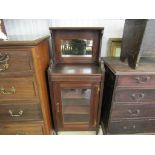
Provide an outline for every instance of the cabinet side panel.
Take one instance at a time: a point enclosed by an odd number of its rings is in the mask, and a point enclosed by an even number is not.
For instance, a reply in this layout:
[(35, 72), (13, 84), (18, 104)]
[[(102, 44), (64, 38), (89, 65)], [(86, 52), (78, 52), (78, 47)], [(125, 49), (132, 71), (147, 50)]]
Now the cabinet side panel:
[(49, 99), (47, 87), (46, 71), (49, 64), (49, 60), (48, 45), (48, 40), (46, 40), (42, 42), (37, 46), (38, 47), (32, 48), (32, 52), (33, 58), (35, 69), (35, 73), (37, 81), (38, 88), (39, 90), (40, 102), (42, 110), (44, 120), (45, 128), (45, 134), (51, 134), (51, 118), (50, 114)]
[(112, 104), (111, 106), (112, 101), (114, 88), (115, 84), (115, 78), (116, 78), (106, 65), (105, 66), (106, 71), (105, 74), (104, 89), (103, 99), (102, 106), (101, 120), (104, 126), (105, 130), (108, 130), (108, 125), (110, 117), (110, 112), (111, 108)]

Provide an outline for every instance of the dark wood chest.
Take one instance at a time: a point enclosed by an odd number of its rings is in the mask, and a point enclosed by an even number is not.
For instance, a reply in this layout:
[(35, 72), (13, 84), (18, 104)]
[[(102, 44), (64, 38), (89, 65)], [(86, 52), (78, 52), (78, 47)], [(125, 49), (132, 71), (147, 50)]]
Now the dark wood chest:
[(135, 134), (140, 133), (149, 134), (155, 132), (155, 75), (155, 64), (149, 60), (144, 58), (143, 63), (139, 64), (138, 69), (134, 70), (129, 67), (127, 63), (122, 63), (116, 58), (105, 58), (105, 71), (106, 69), (105, 76), (103, 101), (102, 112), (102, 124), (107, 134)]
[(29, 36), (10, 36), (8, 41), (0, 41), (0, 134), (29, 134), (27, 135), (34, 134), (32, 135), (39, 134), (52, 134), (51, 125), (50, 111), (49, 104), (48, 93), (47, 89), (46, 76), (45, 72), (47, 68), (49, 63), (48, 42), (48, 36), (43, 37)]

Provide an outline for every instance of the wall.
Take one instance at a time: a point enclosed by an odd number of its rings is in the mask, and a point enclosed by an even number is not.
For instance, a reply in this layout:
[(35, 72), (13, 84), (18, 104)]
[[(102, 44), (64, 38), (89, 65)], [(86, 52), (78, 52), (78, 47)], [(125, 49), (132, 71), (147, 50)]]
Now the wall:
[(49, 34), (49, 27), (54, 26), (58, 26), (63, 27), (67, 26), (74, 27), (89, 27), (87, 26), (94, 27), (104, 27), (104, 31), (102, 43), (101, 56), (106, 56), (107, 51), (107, 47), (109, 38), (118, 38), (122, 37), (123, 29), (125, 20), (107, 20), (99, 19), (91, 20), (93, 19), (86, 20), (74, 19), (70, 20), (52, 19), (25, 19), (5, 19), (4, 21), (6, 29), (8, 35), (23, 35), (28, 34), (26, 35), (39, 34)]

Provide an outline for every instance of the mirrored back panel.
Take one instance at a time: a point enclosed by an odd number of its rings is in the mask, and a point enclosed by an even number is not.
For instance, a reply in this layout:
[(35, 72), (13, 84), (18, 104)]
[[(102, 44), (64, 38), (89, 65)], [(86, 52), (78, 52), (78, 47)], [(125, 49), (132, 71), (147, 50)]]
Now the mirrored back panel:
[(83, 56), (92, 57), (93, 47), (93, 40), (79, 39), (73, 39), (69, 40), (61, 40), (61, 51), (62, 57), (66, 57), (77, 56), (77, 57), (81, 56), (81, 57)]
[(53, 50), (52, 52), (54, 52), (53, 54), (55, 57), (55, 63), (98, 63), (99, 59), (100, 51), (100, 45), (102, 34), (103, 28), (50, 28), (52, 40)]

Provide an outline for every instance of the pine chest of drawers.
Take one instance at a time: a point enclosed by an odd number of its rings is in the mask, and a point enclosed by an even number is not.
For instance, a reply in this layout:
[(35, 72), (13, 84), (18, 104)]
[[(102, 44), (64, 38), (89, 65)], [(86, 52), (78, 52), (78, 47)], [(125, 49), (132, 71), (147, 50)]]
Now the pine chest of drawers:
[(8, 41), (0, 41), (0, 134), (51, 134), (51, 121), (50, 116), (48, 94), (47, 89), (45, 72), (49, 63), (48, 44), (48, 36), (43, 37), (29, 36), (10, 36)]
[(107, 134), (130, 134), (145, 133), (143, 134), (155, 133), (155, 63), (154, 63), (147, 59), (143, 59), (143, 63), (135, 70), (129, 68), (127, 63), (122, 63), (116, 58), (105, 58), (105, 67), (106, 71), (105, 76), (105, 84), (103, 101), (102, 114), (102, 124), (104, 127)]

